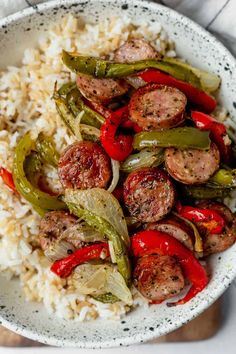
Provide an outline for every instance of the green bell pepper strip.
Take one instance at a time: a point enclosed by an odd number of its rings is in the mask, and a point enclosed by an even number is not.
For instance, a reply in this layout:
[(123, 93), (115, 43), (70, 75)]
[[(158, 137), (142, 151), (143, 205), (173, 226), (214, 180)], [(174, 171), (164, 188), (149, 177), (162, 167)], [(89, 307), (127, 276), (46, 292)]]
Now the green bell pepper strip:
[(75, 116), (77, 116), (83, 110), (85, 114), (83, 116), (80, 123), (94, 126), (100, 128), (103, 123), (104, 123), (105, 119), (105, 118), (86, 105), (83, 101), (81, 97), (81, 95), (78, 89), (74, 88), (67, 93), (66, 100), (67, 104)]
[(41, 133), (40, 133), (36, 141), (35, 145), (36, 149), (43, 161), (56, 168), (58, 167), (59, 155), (55, 148), (53, 143)]
[(39, 175), (41, 173), (42, 167), (42, 161), (40, 156), (36, 151), (32, 151), (28, 156), (26, 156), (24, 163), (24, 170), (26, 177), (31, 184), (36, 187), (38, 183)]
[(111, 293), (105, 293), (107, 294), (96, 295), (96, 296), (94, 295), (91, 297), (97, 301), (99, 301), (103, 303), (114, 303), (120, 301), (116, 296)]
[(161, 131), (143, 132), (134, 135), (133, 145), (134, 149), (140, 150), (144, 148), (163, 147), (173, 147), (181, 149), (189, 149), (187, 148), (206, 150), (210, 148), (210, 140), (208, 131), (201, 131), (198, 129), (191, 127), (178, 127), (180, 128), (175, 128)]
[(148, 149), (143, 149), (138, 153), (130, 155), (125, 161), (121, 163), (120, 168), (120, 170), (126, 173), (129, 173), (135, 170), (135, 169), (139, 169), (143, 167), (156, 167), (163, 163), (164, 161), (164, 150), (162, 149), (156, 149), (151, 151)]
[(123, 277), (127, 284), (130, 284), (131, 278), (131, 266), (126, 247), (120, 236), (111, 224), (104, 219), (85, 209), (83, 209), (73, 203), (67, 203), (68, 208), (72, 213), (80, 218), (83, 218), (88, 225), (92, 227), (100, 233), (105, 234), (110, 241), (112, 242), (114, 250), (117, 266), (120, 273)]
[(76, 88), (76, 83), (74, 82), (69, 82), (64, 84), (63, 84), (57, 92), (59, 96), (66, 96), (72, 89)]
[(139, 61), (128, 63), (120, 63), (110, 62), (99, 58), (79, 55), (76, 53), (71, 53), (64, 51), (62, 53), (62, 59), (65, 65), (72, 71), (76, 73), (81, 73), (93, 76), (99, 78), (111, 78), (116, 79), (125, 77), (136, 73), (143, 70), (150, 68), (154, 68), (160, 70), (169, 74), (176, 78), (190, 83), (196, 87), (201, 88), (201, 84), (199, 78), (190, 70), (176, 63), (170, 63), (163, 60), (151, 59)]
[(216, 187), (227, 188), (231, 188), (236, 187), (236, 169), (229, 170), (223, 169), (219, 169), (210, 179), (208, 182), (208, 185), (212, 185), (212, 188)]
[(231, 190), (228, 188), (229, 189), (221, 188), (213, 188), (205, 186), (181, 186), (181, 190), (184, 196), (189, 197), (196, 199), (210, 199), (223, 198), (229, 194)]
[(62, 209), (66, 209), (65, 203), (59, 200), (58, 197), (52, 196), (40, 190), (31, 183), (27, 178), (24, 169), (24, 163), (26, 158), (31, 152), (34, 148), (36, 142), (31, 138), (30, 131), (22, 137), (16, 148), (13, 166), (13, 177), (16, 188), (19, 193), (28, 201), (34, 206), (39, 207), (42, 209), (51, 210)]

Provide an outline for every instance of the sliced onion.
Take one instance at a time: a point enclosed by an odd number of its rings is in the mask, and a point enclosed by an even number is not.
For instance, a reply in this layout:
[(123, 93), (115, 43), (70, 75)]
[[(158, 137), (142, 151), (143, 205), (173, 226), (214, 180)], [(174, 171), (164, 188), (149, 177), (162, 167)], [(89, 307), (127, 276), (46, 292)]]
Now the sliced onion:
[(173, 212), (173, 214), (177, 217), (182, 220), (191, 227), (194, 233), (195, 239), (195, 241), (194, 248), (197, 253), (202, 254), (203, 250), (203, 242), (199, 232), (197, 228), (194, 223), (193, 223), (189, 220), (181, 216), (177, 213)]
[(116, 258), (113, 245), (113, 242), (109, 241), (108, 242), (110, 255), (112, 263), (116, 263)]
[(57, 260), (62, 259), (66, 257), (75, 251), (75, 247), (70, 243), (66, 241), (61, 241), (57, 240), (57, 241), (51, 244), (49, 248), (44, 251), (45, 256), (51, 261), (53, 262)]
[(75, 117), (74, 124), (74, 133), (78, 141), (82, 141), (83, 140), (80, 129), (80, 122), (85, 112), (83, 110)]
[(138, 88), (146, 85), (147, 84), (144, 80), (137, 76), (130, 76), (126, 77), (125, 81), (127, 81), (130, 85), (136, 89), (138, 89)]
[(129, 305), (132, 305), (132, 295), (123, 278), (115, 267), (108, 264), (96, 265), (88, 264), (84, 264), (77, 267), (76, 268), (72, 276), (72, 282), (74, 286), (81, 294), (90, 295), (96, 295), (108, 293), (111, 293), (124, 302)]
[(60, 236), (60, 240), (66, 240), (69, 242), (86, 242), (84, 243), (96, 242), (101, 241), (99, 242), (104, 242), (105, 239), (106, 241), (106, 236), (101, 234), (91, 227), (84, 222), (78, 221), (76, 224), (71, 226), (64, 231), (63, 232)]
[[(112, 159), (111, 158), (112, 176), (112, 180), (110, 185), (108, 189), (107, 190), (111, 193), (113, 192), (117, 185), (119, 180), (119, 170), (120, 166), (119, 162)], [(93, 136), (97, 139), (94, 141), (99, 141), (100, 135), (100, 130), (94, 127), (88, 125), (82, 124), (79, 125), (82, 136), (84, 133), (91, 136)]]
[(129, 305), (132, 305), (132, 295), (124, 280), (124, 279), (120, 273), (115, 269), (111, 272), (110, 273), (107, 280), (106, 288), (107, 292), (110, 292), (125, 303)]
[(97, 216), (102, 218), (106, 220), (110, 224), (111, 224), (118, 233), (126, 245), (129, 246), (130, 242), (127, 226), (123, 212), (123, 211), (117, 199), (109, 192), (103, 189), (99, 188), (93, 188), (85, 190), (81, 190), (65, 189), (65, 202), (69, 204), (71, 203), (79, 206), (80, 208), (85, 209), (91, 212)]
[(165, 58), (165, 61), (168, 62), (179, 65), (192, 71), (200, 80), (201, 85), (203, 90), (209, 92), (213, 92), (217, 90), (219, 88), (221, 80), (219, 76), (215, 74), (196, 68), (179, 59), (173, 58)]
[(131, 155), (121, 164), (120, 169), (125, 172), (128, 173), (132, 172), (137, 169), (143, 168), (144, 167), (148, 167), (157, 166), (164, 162), (164, 150), (160, 148), (157, 148), (153, 150), (148, 149), (144, 149), (142, 150), (138, 153)]

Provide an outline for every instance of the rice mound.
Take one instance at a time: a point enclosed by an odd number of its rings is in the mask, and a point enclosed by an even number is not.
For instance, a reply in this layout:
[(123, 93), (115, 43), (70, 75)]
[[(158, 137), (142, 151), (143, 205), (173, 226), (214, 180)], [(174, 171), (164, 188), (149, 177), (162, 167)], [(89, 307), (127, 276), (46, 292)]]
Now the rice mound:
[[(6, 71), (0, 73), (0, 165), (11, 171), (13, 163), (14, 151), (18, 141), (29, 129), (36, 137), (41, 131), (53, 138), (57, 149), (60, 153), (67, 145), (72, 143), (74, 139), (61, 120), (56, 111), (54, 103), (51, 98), (56, 80), (58, 86), (70, 80), (75, 80), (75, 75), (69, 72), (64, 66), (60, 58), (61, 50), (75, 51), (85, 55), (101, 56), (110, 54), (129, 38), (145, 37), (161, 53), (170, 56), (175, 56), (174, 43), (170, 41), (159, 23), (149, 24), (144, 22), (137, 25), (128, 18), (106, 20), (99, 24), (88, 24), (84, 25), (82, 19), (77, 19), (70, 15), (54, 26), (43, 36), (39, 39), (37, 49), (26, 48), (20, 67), (8, 67)], [(39, 224), (40, 218), (28, 202), (12, 193), (4, 184), (0, 177), (0, 273), (8, 277), (18, 276), (27, 301), (43, 302), (49, 313), (55, 313), (58, 317), (80, 321), (98, 318), (96, 317), (118, 319), (131, 309), (120, 301), (114, 304), (104, 304), (95, 300), (88, 296), (82, 295), (75, 289), (69, 279), (61, 279), (50, 271), (50, 264), (41, 249), (38, 240)], [(52, 169), (47, 169), (47, 177), (56, 190), (61, 188), (56, 171)], [(133, 288), (133, 307), (140, 304), (148, 306), (147, 301)]]

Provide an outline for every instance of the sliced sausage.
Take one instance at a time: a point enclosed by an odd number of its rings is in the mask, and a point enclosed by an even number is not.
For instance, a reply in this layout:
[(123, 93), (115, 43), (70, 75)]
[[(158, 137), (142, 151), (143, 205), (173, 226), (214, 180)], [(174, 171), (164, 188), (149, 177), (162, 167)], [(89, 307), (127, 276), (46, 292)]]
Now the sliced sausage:
[(90, 76), (82, 74), (77, 75), (77, 86), (81, 93), (85, 97), (89, 100), (97, 102), (106, 103), (117, 97), (124, 95), (127, 91), (129, 87), (127, 83), (123, 80), (104, 79), (100, 79), (94, 78)]
[(165, 164), (168, 171), (171, 176), (176, 180), (182, 183), (187, 184), (200, 184), (206, 182), (214, 173), (219, 167), (220, 160), (220, 156), (219, 151), (216, 145), (213, 142), (209, 150), (205, 150), (190, 149), (182, 150), (174, 148), (167, 148), (165, 151)]
[(168, 234), (172, 236), (182, 243), (188, 248), (192, 251), (194, 249), (193, 244), (194, 236), (193, 231), (190, 226), (185, 223), (184, 221), (179, 221), (181, 220), (177, 217), (173, 215), (172, 215), (158, 222), (152, 223), (147, 224), (146, 230), (156, 230), (167, 233)]
[(187, 103), (187, 98), (182, 92), (175, 88), (169, 86), (150, 83), (136, 90), (136, 92), (132, 95), (129, 106), (130, 119), (146, 131), (166, 129), (178, 126), (184, 121), (184, 117), (185, 107)]
[(226, 222), (226, 226), (221, 234), (210, 234), (208, 230), (200, 223), (196, 223), (199, 230), (203, 237), (203, 242), (204, 256), (224, 251), (230, 247), (235, 243), (236, 239), (236, 219), (235, 217), (228, 207), (221, 203), (207, 201), (203, 201), (196, 204), (200, 208), (208, 209), (212, 209), (216, 211), (223, 217)]
[(177, 295), (183, 288), (185, 284), (183, 274), (180, 266), (176, 259), (170, 256), (149, 255), (147, 256), (141, 257), (138, 261), (134, 271), (134, 283), (143, 296), (153, 301), (162, 301)]
[(165, 172), (157, 168), (146, 168), (141, 170), (132, 172), (127, 178), (124, 184), (124, 202), (131, 215), (136, 217), (140, 222), (154, 222), (161, 219), (172, 210), (175, 200), (175, 191), (171, 181)]
[(85, 189), (97, 187), (102, 188), (106, 187), (111, 177), (111, 165), (109, 156), (106, 153), (98, 144), (88, 141), (81, 142), (77, 142), (69, 146), (62, 155), (59, 160), (58, 171), (60, 180), (64, 188)]
[(120, 47), (115, 51), (114, 60), (114, 61), (122, 63), (138, 61), (148, 59), (160, 59), (160, 54), (152, 47), (150, 43), (143, 39), (132, 39), (127, 41)]
[[(56, 241), (60, 238), (61, 234), (69, 228), (76, 224), (77, 220), (77, 218), (67, 212), (63, 211), (52, 211), (45, 214), (45, 215), (41, 220), (39, 230), (39, 237), (42, 249), (45, 251), (46, 250)], [(72, 241), (71, 243), (74, 247), (78, 247), (78, 243), (75, 239), (75, 242)]]

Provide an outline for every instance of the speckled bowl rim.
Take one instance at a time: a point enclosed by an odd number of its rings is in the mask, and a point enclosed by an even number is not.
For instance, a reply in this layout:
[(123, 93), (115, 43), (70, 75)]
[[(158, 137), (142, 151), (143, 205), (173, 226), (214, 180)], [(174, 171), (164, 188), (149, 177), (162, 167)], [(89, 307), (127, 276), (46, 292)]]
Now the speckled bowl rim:
[[(142, 333), (138, 333), (137, 336), (129, 337), (119, 337), (115, 340), (108, 340), (104, 339), (102, 342), (98, 343), (87, 341), (78, 341), (76, 343), (69, 339), (68, 340), (51, 337), (50, 334), (46, 335), (42, 335), (31, 329), (18, 325), (14, 322), (5, 318), (0, 314), (0, 323), (7, 328), (26, 337), (49, 345), (73, 347), (75, 346), (81, 348), (103, 348), (114, 347), (122, 345), (126, 346), (144, 342), (166, 334), (180, 327), (196, 317), (219, 298), (231, 283), (236, 275), (236, 266), (235, 268), (228, 277), (224, 277), (223, 281), (219, 283), (217, 290), (209, 301), (205, 298), (202, 299), (198, 306), (191, 311), (189, 317), (177, 323), (166, 323), (165, 327), (162, 331), (158, 328), (156, 328), (152, 331), (147, 331)], [(144, 5), (149, 8), (157, 9), (158, 7), (163, 13), (167, 13), (186, 24), (195, 32), (197, 32), (206, 38), (210, 40), (213, 45), (217, 46), (220, 51), (227, 59), (234, 70), (236, 70), (236, 60), (227, 48), (210, 33), (193, 21), (185, 16), (180, 14), (174, 10), (157, 3), (151, 2), (144, 0), (133, 0), (138, 7)], [(37, 12), (44, 12), (56, 6), (63, 5), (67, 5), (76, 1), (71, 0), (51, 0), (51, 1), (32, 6), (15, 13), (0, 20), (0, 26), (8, 26), (14, 23), (15, 21), (20, 20), (27, 16), (34, 14)], [(77, 0), (77, 3), (83, 2), (83, 0)], [(110, 0), (102, 0), (108, 2)], [(109, 320), (106, 321), (109, 325)], [(123, 1), (120, 2), (122, 5)]]

